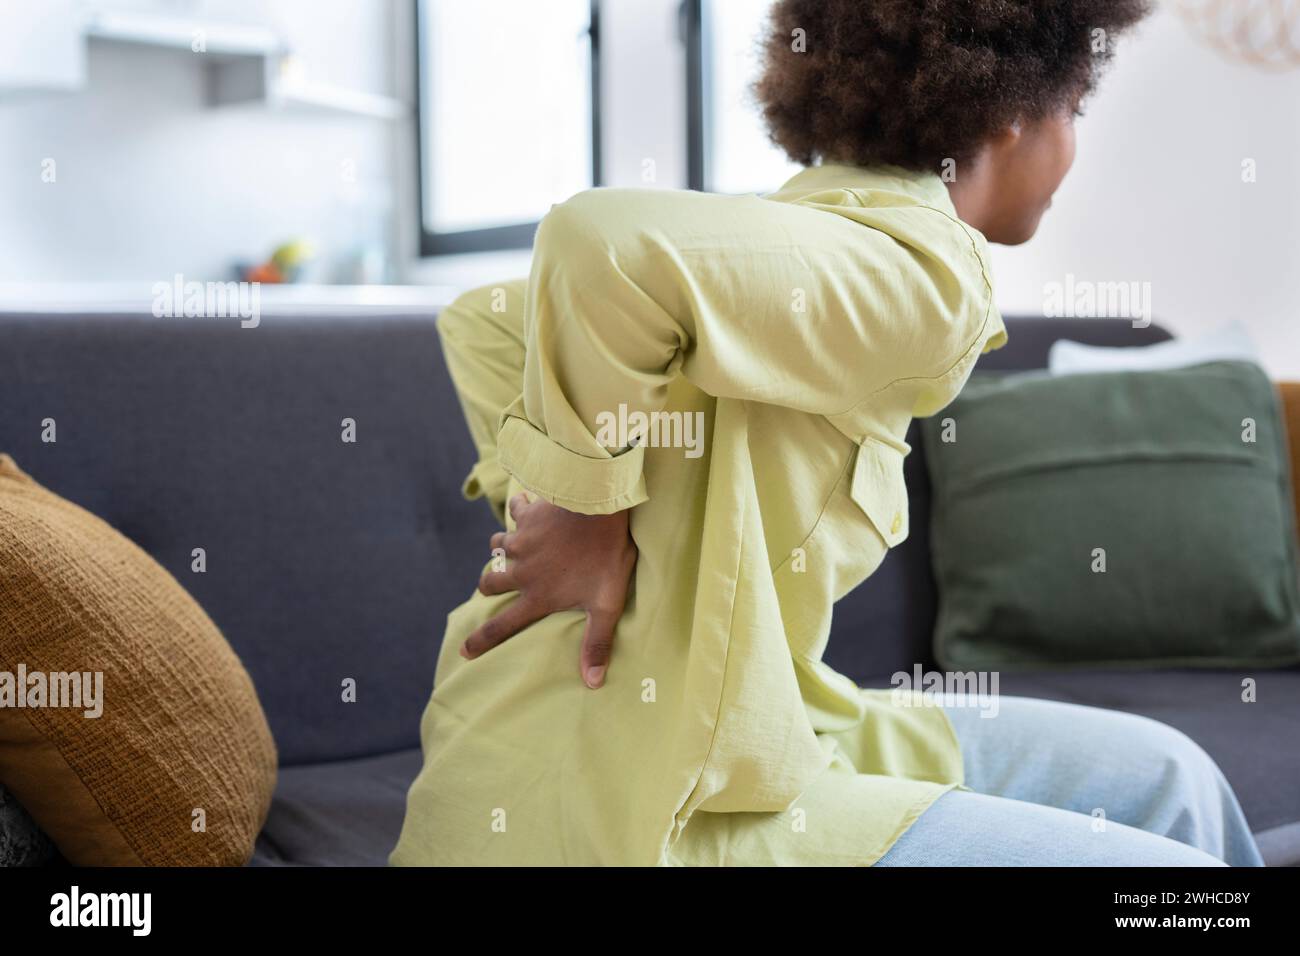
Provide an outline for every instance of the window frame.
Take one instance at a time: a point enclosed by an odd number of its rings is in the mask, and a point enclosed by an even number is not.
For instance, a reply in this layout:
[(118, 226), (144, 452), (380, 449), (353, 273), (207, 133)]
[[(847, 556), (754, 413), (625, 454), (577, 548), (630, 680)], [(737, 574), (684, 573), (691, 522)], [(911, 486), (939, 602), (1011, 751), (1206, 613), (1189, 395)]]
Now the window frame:
[(707, 92), (709, 85), (709, 59), (705, 54), (709, 26), (705, 11), (704, 0), (682, 0), (679, 13), (685, 50), (686, 82), (687, 154), (687, 187), (692, 190), (707, 191), (709, 184), (709, 155), (707, 129)]
[[(414, 46), (415, 92), (414, 96), (417, 223), (419, 231), (419, 253), (421, 258), (468, 253), (501, 251), (530, 248), (538, 225), (537, 221), (450, 232), (431, 232), (425, 220), (425, 115), (424, 111), (425, 61), (422, 50), (425, 0), (415, 0), (412, 14)], [(591, 169), (593, 186), (602, 185), (600, 85), (600, 0), (589, 0), (590, 93)]]
[[(715, 6), (727, 0), (681, 0), (679, 11), (680, 23), (679, 30), (685, 50), (686, 82), (686, 103), (687, 185), (689, 189), (710, 192), (721, 192), (714, 178), (714, 137), (717, 126), (711, 114), (714, 105), (713, 88), (716, 81), (713, 51), (716, 26), (710, 14)], [(778, 179), (771, 183), (770, 189), (779, 188), (787, 179)], [(787, 178), (799, 170), (798, 164), (793, 164)]]

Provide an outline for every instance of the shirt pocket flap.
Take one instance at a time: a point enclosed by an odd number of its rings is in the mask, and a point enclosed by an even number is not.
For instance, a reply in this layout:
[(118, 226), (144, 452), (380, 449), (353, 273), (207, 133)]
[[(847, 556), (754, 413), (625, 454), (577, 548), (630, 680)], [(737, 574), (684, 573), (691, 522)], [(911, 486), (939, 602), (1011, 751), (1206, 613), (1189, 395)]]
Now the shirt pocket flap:
[(850, 489), (851, 498), (863, 511), (889, 547), (895, 547), (907, 538), (909, 529), (908, 498), (903, 469), (906, 453), (868, 437), (861, 444), (857, 453)]

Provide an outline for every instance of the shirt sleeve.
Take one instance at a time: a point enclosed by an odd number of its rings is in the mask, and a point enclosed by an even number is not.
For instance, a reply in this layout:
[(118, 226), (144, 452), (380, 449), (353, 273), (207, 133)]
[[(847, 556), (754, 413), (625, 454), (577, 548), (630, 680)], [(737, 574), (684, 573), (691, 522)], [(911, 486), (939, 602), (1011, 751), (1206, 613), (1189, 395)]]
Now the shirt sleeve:
[(603, 188), (586, 191), (552, 208), (539, 225), (525, 300), (524, 392), (502, 414), (498, 442), (501, 465), (527, 489), (569, 510), (599, 515), (631, 507), (648, 499), (642, 469), (645, 448), (633, 442), (617, 448), (602, 439), (601, 421), (620, 413), (663, 411), (670, 381), (679, 373), (714, 397), (758, 401), (825, 415), (843, 414), (899, 380), (939, 378), (949, 373), (975, 341), (988, 313), (991, 293), (982, 257), (965, 227), (941, 211), (918, 205), (853, 210), (853, 218), (822, 208), (746, 196), (728, 197), (693, 192)]
[(523, 318), (526, 280), (518, 279), (465, 291), (439, 313), (436, 325), (448, 370), (479, 458), (462, 485), (462, 493), (467, 499), (485, 498), (499, 522), (504, 526), (509, 477), (500, 466), (497, 445), (498, 429), (502, 412), (522, 391), (525, 350)]

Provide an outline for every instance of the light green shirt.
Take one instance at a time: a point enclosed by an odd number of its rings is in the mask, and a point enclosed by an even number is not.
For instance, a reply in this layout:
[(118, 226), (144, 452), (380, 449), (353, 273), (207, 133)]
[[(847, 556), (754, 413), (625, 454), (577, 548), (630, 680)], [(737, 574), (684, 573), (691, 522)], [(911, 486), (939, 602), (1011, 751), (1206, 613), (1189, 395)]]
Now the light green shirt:
[[(596, 514), (629, 508), (639, 559), (604, 688), (591, 691), (577, 673), (584, 614), (555, 613), (473, 662), (457, 654), (469, 632), (516, 597), (474, 595), (449, 615), (432, 696), (421, 724), (425, 763), (411, 790), (395, 864), (872, 864), (940, 794), (964, 784), (961, 751), (945, 713), (910, 693), (905, 707), (887, 690), (862, 690), (820, 660), (830, 633), (832, 604), (868, 576), (909, 531), (903, 465), (909, 420), (939, 411), (959, 393), (980, 354), (1005, 344), (1006, 332), (992, 299), (985, 239), (958, 219), (943, 183), (933, 174), (832, 165), (805, 169), (772, 195), (728, 197), (681, 191), (596, 188), (552, 208), (539, 227), (529, 279), (468, 293), (438, 318), (448, 362), (480, 454), (464, 491), (487, 498), (501, 518), (505, 498), (522, 488), (573, 511)], [(668, 411), (634, 444), (608, 423)], [(704, 440), (691, 449), (688, 423), (701, 423)]]

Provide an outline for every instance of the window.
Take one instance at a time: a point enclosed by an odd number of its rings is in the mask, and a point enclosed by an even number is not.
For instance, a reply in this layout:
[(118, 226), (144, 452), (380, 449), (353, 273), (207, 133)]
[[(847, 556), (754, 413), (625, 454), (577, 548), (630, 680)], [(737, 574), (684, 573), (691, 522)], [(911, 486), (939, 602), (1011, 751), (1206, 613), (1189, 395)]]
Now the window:
[(600, 182), (597, 92), (598, 36), (595, 0), (419, 0), (417, 7), (421, 255), (528, 247), (537, 223), (552, 205)]
[(770, 142), (760, 112), (750, 90), (761, 66), (761, 44), (771, 0), (684, 0), (688, 72), (689, 170), (691, 188), (724, 193), (768, 192), (776, 189), (801, 168)]

